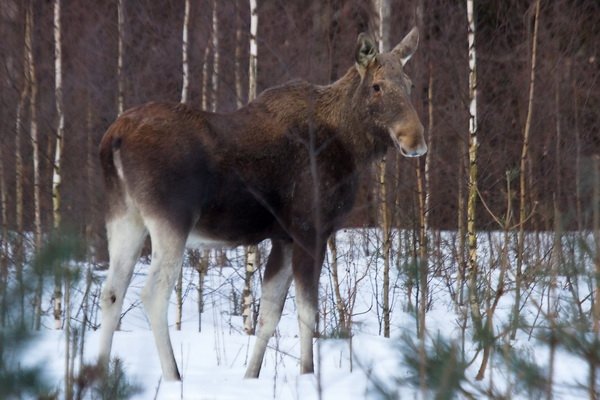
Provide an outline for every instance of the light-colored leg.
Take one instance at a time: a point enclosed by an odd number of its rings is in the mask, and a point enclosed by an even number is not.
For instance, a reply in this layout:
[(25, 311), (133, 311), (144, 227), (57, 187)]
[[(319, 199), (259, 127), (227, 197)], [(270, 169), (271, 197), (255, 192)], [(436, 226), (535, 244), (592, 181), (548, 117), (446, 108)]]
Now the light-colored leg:
[(265, 275), (263, 280), (258, 325), (258, 329), (255, 346), (246, 371), (245, 378), (257, 378), (259, 375), (267, 345), (269, 340), (273, 335), (280, 319), (288, 290), (291, 283), (292, 275), (291, 257), (292, 253), (292, 248), (291, 244), (273, 241), (272, 249), (265, 270)]
[(136, 210), (129, 209), (125, 213), (114, 216), (107, 222), (107, 233), (110, 262), (107, 278), (104, 284), (101, 297), (102, 319), (98, 363), (100, 367), (106, 368), (109, 362), (114, 332), (118, 325), (125, 295), (147, 234), (146, 230), (139, 214)]
[(168, 328), (168, 303), (182, 265), (186, 235), (172, 228), (166, 223), (153, 221), (147, 222), (152, 244), (152, 259), (147, 281), (141, 295), (143, 304), (149, 318), (163, 373), (164, 380), (180, 380), (180, 375), (176, 363), (170, 339)]
[(324, 246), (313, 252), (309, 252), (305, 247), (299, 246), (294, 246), (293, 259), (293, 270), (296, 293), (296, 302), (298, 314), (301, 353), (300, 362), (300, 371), (302, 374), (314, 372), (313, 352), (313, 339), (317, 328), (319, 279), (324, 255)]

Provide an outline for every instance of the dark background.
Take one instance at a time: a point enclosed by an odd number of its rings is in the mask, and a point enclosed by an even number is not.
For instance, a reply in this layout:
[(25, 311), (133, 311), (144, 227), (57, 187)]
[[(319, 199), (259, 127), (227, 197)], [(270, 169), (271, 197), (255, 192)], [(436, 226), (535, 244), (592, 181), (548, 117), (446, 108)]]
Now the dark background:
[[(536, 83), (527, 176), (528, 208), (535, 214), (528, 222), (528, 229), (553, 229), (558, 221), (565, 229), (591, 228), (592, 156), (600, 153), (600, 89), (599, 85), (600, 3), (596, 0), (555, 0), (541, 2)], [(63, 223), (86, 235), (91, 243), (102, 249), (104, 200), (97, 156), (99, 139), (117, 114), (117, 0), (82, 1), (62, 0), (64, 104), (66, 121), (63, 175)], [(416, 22), (416, 3), (423, 3), (420, 49), (406, 68), (415, 85), (413, 98), (431, 141), (431, 172), (430, 223), (433, 229), (456, 229), (459, 190), (467, 191), (468, 86), (466, 2), (445, 0), (393, 1), (390, 20), (390, 41), (397, 44)], [(506, 212), (507, 196), (518, 199), (518, 172), (527, 107), (534, 1), (520, 0), (476, 1), (479, 134), (479, 191), (492, 212), (500, 217)], [(369, 1), (347, 0), (258, 0), (258, 91), (299, 77), (323, 85), (341, 76), (352, 65), (355, 40), (360, 31), (375, 32), (378, 21), (376, 10)], [(182, 80), (181, 48), (184, 1), (125, 0), (124, 64), (125, 108), (152, 100), (180, 101)], [(33, 179), (28, 110), (17, 134), (15, 117), (24, 78), (23, 65), (26, 0), (1, 0), (0, 5), (0, 147), (7, 188), (8, 226), (15, 229), (15, 136), (20, 133), (25, 167), (25, 230), (33, 230)], [(247, 90), (249, 10), (248, 1), (218, 1), (220, 67), (217, 94), (202, 85), (202, 66), (207, 61), (210, 84), (213, 59), (204, 60), (205, 46), (211, 46), (212, 0), (192, 1), (190, 24), (190, 104), (200, 107), (204, 90), (220, 112), (235, 110), (236, 27), (242, 29), (239, 65), (245, 95)], [(40, 137), (43, 227), (47, 233), (52, 225), (51, 178), (57, 124), (54, 89), (53, 1), (34, 0), (34, 59), (38, 84), (37, 111)], [(412, 227), (418, 222), (415, 167), (423, 168), (424, 161), (401, 159), (388, 153), (388, 202), (394, 206), (394, 225)], [(349, 225), (362, 226), (377, 223), (376, 177), (369, 175)], [(484, 207), (477, 208), (479, 229), (499, 229)], [(432, 106), (433, 126), (428, 127), (428, 107)], [(429, 105), (427, 95), (430, 83), (433, 96)], [(511, 180), (511, 193), (507, 192), (507, 174)], [(560, 221), (554, 220), (556, 206), (560, 213)]]

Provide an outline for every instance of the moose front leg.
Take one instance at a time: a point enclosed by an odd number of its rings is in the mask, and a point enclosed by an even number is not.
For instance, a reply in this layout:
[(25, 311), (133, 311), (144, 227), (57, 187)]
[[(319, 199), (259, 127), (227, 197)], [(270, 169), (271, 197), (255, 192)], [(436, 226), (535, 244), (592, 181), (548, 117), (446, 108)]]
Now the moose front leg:
[(299, 244), (294, 245), (292, 261), (293, 270), (296, 293), (300, 339), (301, 356), (300, 361), (300, 371), (302, 374), (314, 372), (313, 352), (313, 339), (317, 331), (318, 317), (318, 303), (319, 279), (325, 252), (325, 243), (313, 246), (303, 246)]
[(272, 249), (266, 265), (262, 287), (261, 304), (258, 322), (258, 327), (254, 349), (246, 371), (245, 378), (258, 378), (267, 346), (269, 340), (272, 336), (281, 317), (282, 311), (292, 278), (291, 257), (291, 244), (278, 241), (272, 241)]

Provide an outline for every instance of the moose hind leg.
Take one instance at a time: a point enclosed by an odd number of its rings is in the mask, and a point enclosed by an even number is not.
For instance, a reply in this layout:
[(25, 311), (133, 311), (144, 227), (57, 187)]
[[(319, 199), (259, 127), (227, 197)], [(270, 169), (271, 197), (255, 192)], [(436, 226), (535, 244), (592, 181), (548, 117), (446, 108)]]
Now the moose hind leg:
[(256, 340), (252, 355), (246, 371), (245, 378), (257, 378), (259, 375), (267, 345), (269, 340), (273, 335), (277, 325), (281, 317), (282, 311), (292, 278), (291, 257), (291, 244), (273, 241), (271, 252), (266, 265), (262, 287), (262, 293), (260, 302), (259, 323)]
[(181, 268), (186, 239), (186, 235), (182, 229), (175, 228), (167, 223), (153, 221), (147, 224), (151, 239), (152, 249), (152, 259), (147, 280), (141, 295), (143, 304), (149, 318), (159, 357), (164, 379), (169, 380), (180, 380), (180, 375), (176, 363), (170, 339), (168, 328), (168, 309), (169, 299)]
[(138, 259), (147, 234), (145, 227), (140, 216), (136, 210), (129, 209), (124, 213), (112, 216), (106, 223), (110, 263), (107, 277), (102, 290), (101, 301), (102, 317), (98, 364), (105, 369), (109, 361), (112, 344), (113, 336), (119, 322), (124, 298), (133, 273), (134, 267)]
[(317, 328), (319, 279), (325, 250), (325, 245), (314, 251), (307, 251), (307, 248), (298, 245), (294, 247), (292, 264), (296, 291), (296, 304), (297, 304), (301, 354), (300, 361), (300, 369), (302, 374), (310, 373), (314, 373), (313, 350), (313, 339)]

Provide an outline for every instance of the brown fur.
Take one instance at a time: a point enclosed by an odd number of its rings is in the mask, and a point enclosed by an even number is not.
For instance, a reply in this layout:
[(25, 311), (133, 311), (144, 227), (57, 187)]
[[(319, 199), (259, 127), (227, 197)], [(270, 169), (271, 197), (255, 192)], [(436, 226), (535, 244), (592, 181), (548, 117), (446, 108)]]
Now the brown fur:
[[(208, 113), (181, 104), (149, 103), (126, 111), (109, 128), (100, 145), (100, 157), (108, 194), (108, 221), (117, 220), (135, 209), (132, 220), (152, 221), (155, 231), (157, 224), (174, 237), (187, 238), (190, 234), (228, 245), (255, 244), (265, 239), (272, 239), (277, 245), (265, 273), (266, 280), (276, 275), (283, 262), (282, 249), (292, 246), (292, 264), (297, 291), (304, 300), (304, 307), (311, 310), (305, 319), (312, 320), (316, 317), (318, 282), (327, 237), (338, 228), (353, 205), (360, 173), (375, 159), (380, 158), (389, 146), (396, 145), (406, 155), (422, 155), (425, 150), (422, 126), (409, 98), (410, 82), (403, 71), (401, 60), (417, 46), (415, 34), (409, 36), (393, 52), (377, 55), (371, 42), (361, 36), (357, 45), (356, 65), (335, 83), (324, 87), (298, 81), (267, 90), (251, 103), (233, 113)], [(312, 343), (303, 335), (303, 346), (302, 372), (312, 372)], [(254, 366), (249, 368), (248, 376), (257, 375), (262, 357), (259, 350)], [(180, 249), (169, 255), (170, 259), (180, 258)], [(273, 305), (272, 313), (276, 314), (278, 305)], [(154, 308), (157, 303), (146, 300)]]

